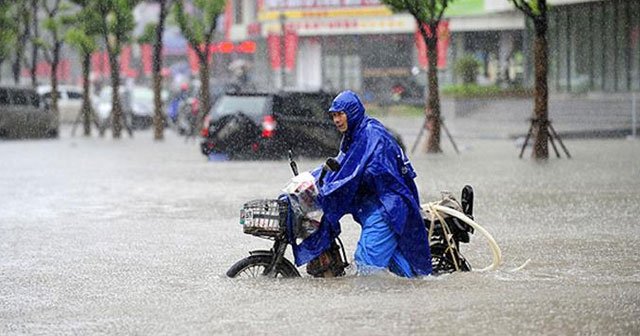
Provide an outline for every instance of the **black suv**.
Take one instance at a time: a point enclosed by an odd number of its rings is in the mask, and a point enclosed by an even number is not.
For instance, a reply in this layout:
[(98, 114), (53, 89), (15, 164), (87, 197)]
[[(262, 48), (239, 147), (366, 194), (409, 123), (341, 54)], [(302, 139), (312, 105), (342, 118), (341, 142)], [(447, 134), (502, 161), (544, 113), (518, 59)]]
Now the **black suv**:
[(278, 158), (286, 155), (288, 149), (292, 149), (296, 155), (311, 157), (334, 155), (338, 152), (341, 135), (337, 130), (327, 112), (334, 95), (324, 92), (280, 92), (276, 93), (226, 93), (218, 99), (206, 118), (202, 132), (203, 140), (201, 144), (201, 150), (204, 155), (215, 154), (223, 154), (232, 159), (261, 158)]

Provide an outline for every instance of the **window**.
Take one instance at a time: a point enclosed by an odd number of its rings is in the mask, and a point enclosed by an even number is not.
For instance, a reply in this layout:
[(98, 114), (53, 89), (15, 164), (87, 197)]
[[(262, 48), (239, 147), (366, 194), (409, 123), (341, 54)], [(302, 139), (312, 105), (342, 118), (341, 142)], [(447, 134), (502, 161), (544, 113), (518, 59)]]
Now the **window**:
[(67, 94), (69, 99), (82, 99), (82, 93), (73, 91), (68, 91)]
[(342, 88), (341, 83), (340, 73), (341, 67), (340, 56), (336, 55), (327, 55), (324, 60), (324, 84), (327, 89), (331, 91), (337, 91)]
[(12, 100), (13, 104), (18, 105), (28, 105), (29, 101), (27, 94), (23, 91), (14, 91), (12, 94)]
[(9, 94), (8, 90), (4, 89), (0, 89), (0, 105), (7, 105), (10, 103), (9, 100)]
[(343, 60), (344, 66), (343, 65), (344, 77), (344, 87), (353, 90), (357, 91), (361, 89), (362, 80), (361, 67), (361, 63), (360, 56), (356, 55), (346, 55)]
[(219, 99), (214, 106), (212, 115), (214, 119), (227, 115), (234, 114), (241, 112), (246, 115), (255, 117), (263, 115), (265, 112), (270, 98), (267, 96), (244, 96), (240, 95), (236, 96), (230, 95), (225, 95)]
[(325, 105), (325, 100), (318, 95), (304, 95), (298, 99), (298, 103), (300, 107), (300, 114), (305, 117), (312, 118), (316, 118), (320, 120), (328, 119), (328, 113), (327, 113), (329, 106)]

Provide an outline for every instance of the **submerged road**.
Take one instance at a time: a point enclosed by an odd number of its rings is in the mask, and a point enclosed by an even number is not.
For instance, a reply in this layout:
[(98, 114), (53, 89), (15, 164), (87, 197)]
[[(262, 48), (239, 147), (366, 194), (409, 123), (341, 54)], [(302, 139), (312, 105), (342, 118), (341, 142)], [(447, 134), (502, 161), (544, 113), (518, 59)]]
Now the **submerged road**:
[[(445, 188), (458, 194), (465, 183), (473, 184), (476, 191), (475, 220), (492, 233), (502, 250), (505, 261), (498, 271), (464, 273), (410, 280), (389, 276), (367, 277), (233, 280), (224, 276), (226, 269), (252, 249), (269, 248), (271, 242), (244, 235), (238, 222), (239, 207), (247, 200), (276, 196), (291, 175), (286, 161), (238, 162), (207, 162), (194, 144), (168, 133), (165, 142), (153, 143), (150, 132), (139, 132), (134, 139), (71, 138), (65, 128), (59, 140), (0, 141), (0, 335), (43, 334), (213, 334), (236, 335), (275, 334), (401, 335), (410, 334), (638, 334), (640, 323), (640, 142), (620, 140), (565, 141), (575, 159), (552, 159), (542, 164), (516, 158), (520, 150), (511, 141), (499, 139), (465, 139), (461, 155), (455, 155), (443, 137), (444, 155), (415, 154), (411, 158), (419, 176), (417, 180), (423, 201), (434, 201)], [(490, 263), (490, 251), (479, 235), (461, 248), (473, 266), (479, 269)], [(358, 226), (347, 218), (343, 222), (344, 240), (351, 256), (359, 233)], [(297, 163), (302, 170), (316, 167), (322, 161), (305, 159)], [(530, 258), (531, 262), (521, 271), (509, 272)], [(398, 125), (408, 124), (401, 120), (389, 121)], [(415, 129), (398, 129), (403, 135)]]

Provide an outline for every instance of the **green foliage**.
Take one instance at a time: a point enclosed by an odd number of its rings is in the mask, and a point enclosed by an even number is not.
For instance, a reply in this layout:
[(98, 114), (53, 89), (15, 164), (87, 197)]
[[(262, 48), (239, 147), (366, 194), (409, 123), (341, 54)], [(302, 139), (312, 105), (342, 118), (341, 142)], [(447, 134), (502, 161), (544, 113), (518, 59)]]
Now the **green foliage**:
[(108, 47), (110, 53), (120, 54), (122, 44), (130, 41), (135, 24), (133, 16), (133, 10), (140, 0), (97, 0), (90, 3), (90, 7), (94, 9), (100, 16), (100, 23), (99, 31), (108, 43)]
[(531, 90), (519, 86), (515, 86), (504, 88), (502, 88), (496, 85), (488, 86), (481, 86), (477, 84), (463, 84), (461, 85), (451, 85), (443, 86), (441, 92), (443, 96), (457, 98), (489, 98), (512, 97), (530, 97), (532, 93)]
[[(34, 44), (43, 48), (45, 57), (49, 62), (53, 62), (53, 56), (60, 53), (60, 48), (64, 42), (64, 39), (66, 32), (74, 22), (73, 18), (74, 16), (73, 10), (75, 9), (65, 0), (57, 0), (53, 1), (42, 0), (41, 5), (44, 10), (46, 16), (42, 22), (42, 26), (49, 34), (49, 38), (44, 38), (32, 39)], [(53, 55), (49, 53), (54, 51)]]
[(92, 1), (90, 0), (69, 0), (81, 8), (70, 18), (70, 23), (72, 26), (65, 35), (65, 41), (76, 48), (82, 53), (88, 54), (91, 53), (97, 49), (97, 42), (96, 40), (100, 32), (101, 26), (101, 18), (98, 13), (90, 6)]
[(65, 41), (71, 45), (77, 48), (80, 52), (84, 53), (89, 54), (97, 49), (97, 45), (96, 41), (95, 36), (88, 35), (85, 30), (74, 28), (69, 30), (68, 30), (65, 36)]
[(470, 55), (465, 56), (460, 58), (455, 62), (453, 69), (456, 76), (460, 76), (464, 84), (471, 84), (476, 82), (477, 76), (479, 72), (480, 62)]
[(194, 12), (190, 13), (185, 12), (184, 0), (179, 0), (175, 2), (174, 10), (175, 18), (183, 34), (192, 46), (198, 46), (202, 44), (208, 44), (212, 40), (216, 25), (218, 16), (223, 12), (226, 4), (225, 0), (192, 0)]
[(419, 21), (425, 23), (435, 23), (440, 21), (444, 12), (448, 6), (453, 0), (382, 0), (382, 2), (395, 12), (402, 12), (407, 11)]
[(18, 34), (18, 23), (14, 18), (15, 4), (8, 1), (0, 1), (0, 60), (8, 57), (13, 50), (12, 46), (15, 45)]
[(368, 115), (376, 117), (391, 116), (424, 116), (424, 107), (404, 104), (400, 104), (382, 107), (382, 106), (372, 104), (366, 106), (366, 110)]
[(545, 15), (548, 7), (547, 0), (507, 0), (514, 4), (514, 6), (520, 10), (528, 16), (533, 18), (538, 17)]
[(150, 44), (154, 43), (156, 38), (155, 39), (156, 34), (155, 29), (156, 31), (157, 24), (153, 23), (148, 23), (144, 28), (144, 30), (142, 34), (138, 37), (137, 42), (140, 44)]

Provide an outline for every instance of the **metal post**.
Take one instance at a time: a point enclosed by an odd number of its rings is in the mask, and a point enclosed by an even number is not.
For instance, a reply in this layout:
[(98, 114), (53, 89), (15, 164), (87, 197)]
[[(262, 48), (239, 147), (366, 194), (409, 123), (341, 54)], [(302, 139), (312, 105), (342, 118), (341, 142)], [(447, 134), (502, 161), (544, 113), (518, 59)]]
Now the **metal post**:
[(636, 95), (634, 91), (632, 94), (632, 139), (636, 139), (637, 135), (637, 110), (636, 105), (637, 107), (636, 100)]

